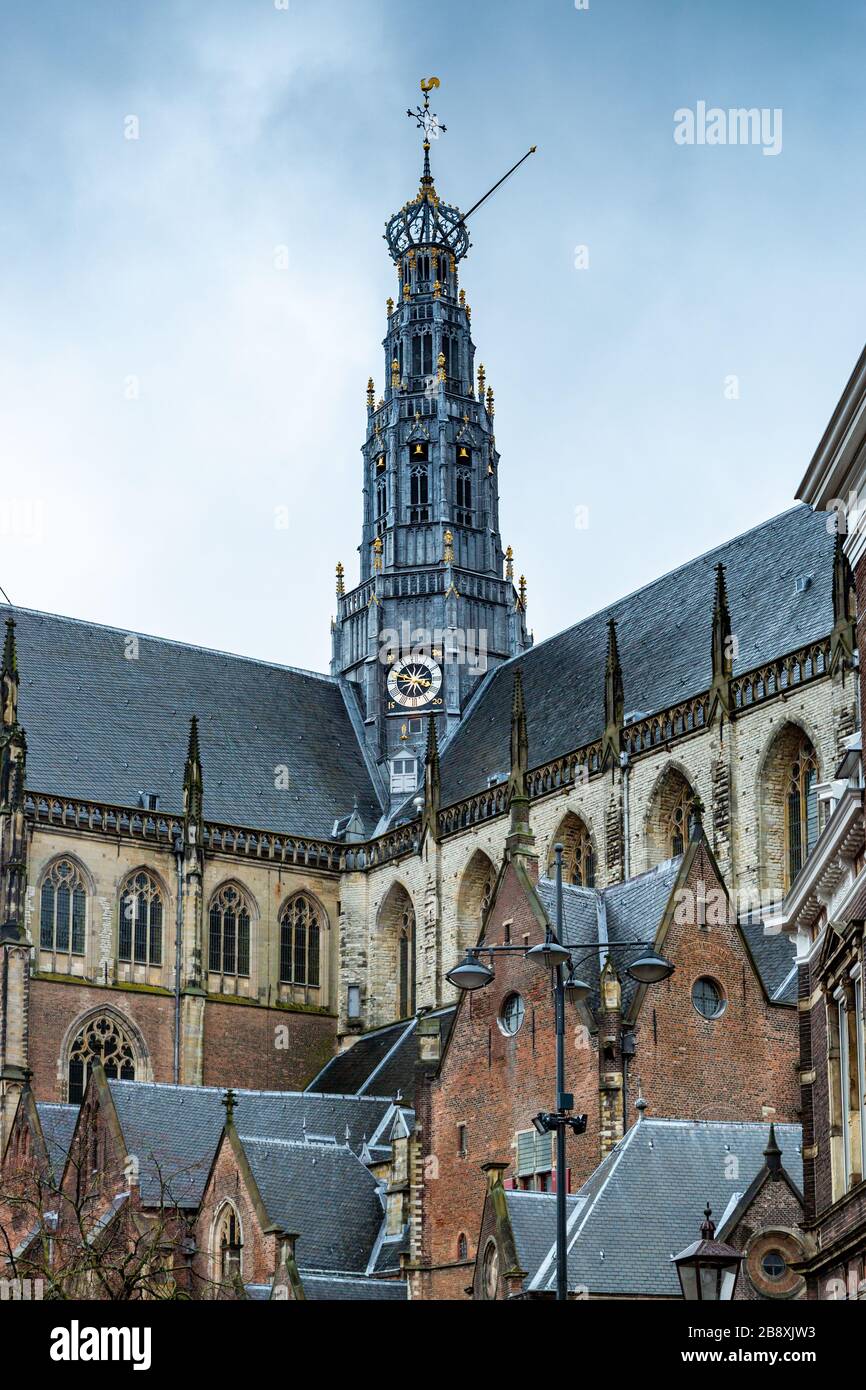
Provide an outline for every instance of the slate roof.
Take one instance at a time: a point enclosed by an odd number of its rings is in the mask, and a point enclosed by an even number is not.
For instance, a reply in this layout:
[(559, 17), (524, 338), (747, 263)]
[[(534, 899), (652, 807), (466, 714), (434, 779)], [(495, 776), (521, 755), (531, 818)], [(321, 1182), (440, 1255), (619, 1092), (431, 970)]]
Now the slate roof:
[[(605, 952), (602, 944), (639, 940), (652, 941), (658, 929), (682, 864), (682, 856), (663, 862), (647, 872), (601, 890), (563, 885), (564, 932), (566, 944), (577, 947), (599, 946), (599, 950), (577, 959), (576, 973), (596, 988), (590, 1002), (598, 1004), (597, 986)], [(612, 962), (618, 967), (622, 982), (623, 1006), (626, 1011), (638, 986), (624, 971), (625, 963), (641, 953), (640, 947), (611, 952)], [(551, 923), (555, 923), (555, 884), (552, 879), (539, 879), (537, 891)]]
[(789, 934), (776, 930), (770, 933), (765, 930), (763, 920), (758, 916), (739, 919), (739, 926), (755, 962), (768, 996), (771, 1002), (797, 1005), (797, 976), (795, 943)]
[[(380, 1095), (398, 1095), (408, 1106), (414, 1103), (416, 1048), (415, 1032), (417, 1019), (412, 1018), (360, 1035), (350, 1047), (330, 1060), (307, 1087), (307, 1092), (351, 1094), (362, 1095), (371, 1090)], [(457, 1006), (432, 1011), (428, 1016), (439, 1018), (443, 1049), (448, 1038)]]
[(52, 1170), (58, 1177), (63, 1171), (70, 1146), (79, 1112), (78, 1105), (41, 1102), (37, 1102), (36, 1107)]
[(296, 1257), (302, 1280), (306, 1271), (365, 1274), (384, 1216), (379, 1183), (349, 1147), (290, 1141), (238, 1133), (270, 1220), (283, 1230), (298, 1234)]
[[(735, 675), (829, 634), (833, 626), (832, 595), (833, 536), (827, 533), (826, 518), (803, 505), (781, 514), (667, 574), (496, 668), (470, 702), (463, 720), (441, 752), (441, 802), (444, 807), (484, 788), (490, 775), (508, 772), (510, 725), (514, 665), (520, 665), (525, 693), (530, 768), (592, 742), (603, 734), (603, 694), (608, 618), (616, 618), (626, 712), (653, 713), (709, 688), (711, 681), (711, 627), (716, 563), (724, 563), (732, 622), (740, 645), (733, 665)], [(795, 578), (810, 574), (812, 582), (801, 595), (795, 592)]]
[(396, 1280), (388, 1280), (368, 1278), (337, 1278), (333, 1277), (304, 1275), (302, 1281), (307, 1301), (406, 1301), (408, 1297), (408, 1287), (406, 1283)]
[[(166, 1199), (191, 1208), (199, 1203), (225, 1119), (224, 1089), (112, 1080), (108, 1083), (129, 1153), (139, 1157), (141, 1194), (144, 1204), (159, 1200), (161, 1184), (167, 1189)], [(388, 1098), (236, 1090), (235, 1125), (249, 1136), (299, 1141), (328, 1138), (359, 1153), (394, 1108)]]
[[(576, 973), (595, 987), (590, 1003), (598, 1003), (597, 988), (604, 951), (601, 942), (617, 943), (632, 940), (652, 941), (660, 924), (682, 864), (680, 856), (663, 862), (646, 872), (602, 890), (563, 885), (564, 934), (567, 945), (578, 947), (599, 946), (599, 951), (579, 959)], [(797, 986), (793, 947), (789, 936), (780, 932), (766, 933), (761, 918), (742, 918), (738, 923), (768, 998), (776, 1004), (796, 1004)], [(551, 924), (555, 924), (555, 883), (550, 878), (539, 879), (537, 890)], [(623, 1003), (627, 1012), (638, 986), (621, 968)], [(639, 948), (634, 951), (611, 952), (614, 965), (623, 966), (635, 954), (641, 954)]]
[[(697, 1122), (646, 1117), (634, 1126), (568, 1204), (569, 1289), (585, 1286), (593, 1295), (680, 1296), (680, 1286), (670, 1258), (698, 1238), (703, 1209), (709, 1200), (718, 1231), (763, 1166), (770, 1126), (764, 1123)], [(550, 1194), (505, 1193), (522, 1269), (527, 1271), (526, 1290), (550, 1293), (555, 1287), (554, 1243), (555, 1197)], [(795, 1185), (802, 1191), (801, 1127), (796, 1125), (776, 1124), (776, 1139), (782, 1150), (784, 1167)]]
[[(129, 633), (97, 624), (0, 605), (0, 617), (15, 616), (20, 678), (19, 716), (28, 738), (28, 788), (135, 808), (141, 791), (159, 793), (161, 811), (180, 812), (190, 717), (197, 714), (203, 768), (206, 818), (242, 826), (330, 838), (336, 819), (351, 813), (355, 799), (368, 834), (373, 831), (382, 813), (362, 750), (360, 712), (354, 687), (333, 678), (148, 636), (138, 636), (138, 659), (127, 659)], [(288, 769), (288, 787), (275, 787), (275, 767)]]

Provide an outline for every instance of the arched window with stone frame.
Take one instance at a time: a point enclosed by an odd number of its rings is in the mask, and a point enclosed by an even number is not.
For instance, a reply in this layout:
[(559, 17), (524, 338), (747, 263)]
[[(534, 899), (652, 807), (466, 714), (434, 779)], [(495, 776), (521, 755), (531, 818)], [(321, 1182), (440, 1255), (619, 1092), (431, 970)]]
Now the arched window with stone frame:
[(377, 933), (391, 943), (391, 950), (384, 954), (391, 957), (392, 965), (378, 984), (376, 994), (389, 1000), (390, 1006), (385, 1009), (387, 1019), (408, 1017), (416, 1011), (416, 974), (415, 951), (416, 921), (414, 908), (410, 895), (400, 882), (392, 884), (381, 904), (377, 917)]
[(491, 902), (496, 881), (496, 870), (490, 858), (480, 848), (472, 854), (461, 876), (457, 899), (457, 952), (459, 956), (467, 949), (477, 944), (486, 913)]
[(301, 892), (294, 895), (284, 906), (280, 914), (280, 952), (279, 975), (280, 983), (318, 989), (321, 985), (321, 950), (323, 929), (327, 924), (324, 913), (317, 901), (310, 894)]
[(821, 776), (817, 754), (809, 735), (798, 725), (789, 721), (779, 729), (769, 746), (760, 768), (758, 789), (761, 885), (764, 894), (774, 900), (782, 899), (801, 870), (818, 837), (819, 827), (817, 785)]
[(69, 1103), (79, 1104), (83, 1097), (89, 1075), (94, 1065), (100, 1062), (108, 1079), (135, 1080), (140, 1070), (140, 1049), (136, 1046), (132, 1029), (110, 1010), (104, 1010), (94, 1014), (78, 1027), (67, 1048), (66, 1065), (66, 1098)]
[(554, 847), (558, 842), (563, 844), (563, 881), (571, 885), (588, 888), (595, 887), (596, 871), (596, 861), (591, 832), (582, 818), (573, 812), (569, 812), (560, 824), (550, 844), (547, 871), (550, 877), (555, 876), (555, 856)]
[(243, 1234), (239, 1212), (232, 1202), (226, 1200), (218, 1209), (214, 1222), (212, 1233), (212, 1260), (214, 1281), (220, 1284), (231, 1284), (242, 1277)]
[(134, 871), (126, 879), (121, 889), (119, 909), (118, 961), (145, 966), (158, 966), (162, 965), (163, 931), (165, 907), (162, 887), (151, 873), (142, 868)]
[(39, 892), (40, 916), (40, 949), (62, 955), (84, 955), (86, 946), (87, 904), (87, 886), (82, 869), (72, 858), (64, 856), (53, 860), (44, 870)]
[(208, 968), (211, 973), (230, 978), (249, 978), (250, 972), (251, 918), (252, 914), (250, 902), (245, 892), (238, 884), (231, 882), (222, 885), (212, 897), (208, 915)]
[(684, 854), (697, 818), (697, 794), (684, 774), (676, 766), (668, 766), (658, 779), (650, 800), (646, 820), (648, 867)]
[(788, 784), (785, 805), (785, 820), (789, 883), (794, 881), (818, 837), (817, 762), (815, 752), (808, 739), (803, 738), (788, 769)]

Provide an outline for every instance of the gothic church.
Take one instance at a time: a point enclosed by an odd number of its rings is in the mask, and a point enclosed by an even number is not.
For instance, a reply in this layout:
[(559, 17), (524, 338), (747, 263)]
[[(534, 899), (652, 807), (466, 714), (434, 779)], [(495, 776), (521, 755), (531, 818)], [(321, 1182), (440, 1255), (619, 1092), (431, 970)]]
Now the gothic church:
[(354, 1035), (452, 1000), (445, 973), (477, 937), (503, 856), (514, 792), (528, 796), (543, 874), (562, 840), (570, 883), (604, 890), (681, 854), (698, 814), (729, 890), (750, 904), (782, 897), (820, 830), (820, 792), (856, 724), (853, 606), (848, 563), (821, 516), (795, 507), (535, 646), (528, 637), (526, 586), (501, 543), (498, 515), (500, 472), (492, 391), (475, 356), (470, 306), (458, 279), (469, 241), (461, 212), (440, 200), (431, 170), (429, 94), (425, 92), (423, 169), (417, 193), (385, 225), (397, 282), (387, 304), (382, 392), (369, 382), (361, 478), (363, 507), (359, 582), (349, 589), (339, 565), (330, 675), (266, 663), (25, 609), (5, 610), (0, 738), (0, 1148), (27, 1075), (38, 1100), (78, 1101), (94, 1060), (112, 1077), (264, 1089), (301, 1089)]

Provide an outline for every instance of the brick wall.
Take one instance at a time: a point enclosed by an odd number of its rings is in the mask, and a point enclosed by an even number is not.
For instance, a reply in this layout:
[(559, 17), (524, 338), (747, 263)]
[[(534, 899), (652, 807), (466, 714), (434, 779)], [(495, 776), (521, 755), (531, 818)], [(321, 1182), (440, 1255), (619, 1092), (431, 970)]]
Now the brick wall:
[[(432, 1271), (423, 1283), (428, 1298), (461, 1297), (466, 1269), (456, 1266), (459, 1235), (466, 1234), (470, 1259), (475, 1255), (485, 1184), (479, 1165), (490, 1160), (512, 1164), (506, 1177), (516, 1176), (515, 1132), (530, 1129), (533, 1114), (554, 1105), (555, 1047), (552, 999), (547, 974), (519, 956), (496, 958), (494, 983), (462, 999), (439, 1075), (430, 1088), (428, 1121), (423, 1097), (417, 1105), (426, 1134), (424, 1168), (425, 1262)], [(796, 1009), (768, 1005), (735, 925), (703, 928), (693, 922), (670, 925), (663, 949), (676, 967), (672, 979), (647, 990), (636, 1024), (636, 1053), (631, 1065), (629, 1095), (634, 1100), (639, 1082), (653, 1114), (688, 1119), (797, 1120), (799, 1109)], [(589, 1115), (586, 1135), (568, 1137), (568, 1163), (573, 1191), (597, 1168), (604, 1146), (617, 1137), (621, 1095), (605, 1088), (620, 1081), (621, 1053), (618, 1044), (599, 1070), (598, 1040), (570, 1005), (567, 1022), (566, 1085), (575, 1095), (575, 1109)], [(503, 943), (509, 921), (511, 943), (536, 942), (542, 935), (514, 869), (507, 867), (488, 923), (487, 940)], [(722, 1017), (711, 1022), (700, 1017), (690, 1000), (693, 980), (706, 973), (719, 981), (728, 1000)], [(685, 885), (696, 897), (699, 883), (709, 896), (718, 885), (710, 855), (700, 846)], [(517, 1035), (508, 1038), (498, 1024), (504, 999), (515, 990), (523, 996), (527, 1015)], [(465, 1154), (460, 1152), (460, 1126), (465, 1126)], [(606, 1022), (617, 1022), (615, 1009)]]
[[(771, 1106), (775, 1120), (799, 1120), (798, 1029), (796, 1009), (769, 1005), (735, 924), (700, 926), (693, 921), (680, 924), (672, 920), (661, 950), (676, 966), (673, 977), (647, 990), (635, 1030), (636, 1050), (631, 1069), (633, 1094), (639, 1081), (653, 1115), (691, 1119), (761, 1121)], [(726, 1004), (720, 1018), (704, 1019), (691, 1002), (692, 986), (702, 975), (712, 978), (721, 987)], [(701, 882), (710, 894), (717, 882), (708, 853), (701, 847), (695, 859), (686, 885), (695, 895)]]

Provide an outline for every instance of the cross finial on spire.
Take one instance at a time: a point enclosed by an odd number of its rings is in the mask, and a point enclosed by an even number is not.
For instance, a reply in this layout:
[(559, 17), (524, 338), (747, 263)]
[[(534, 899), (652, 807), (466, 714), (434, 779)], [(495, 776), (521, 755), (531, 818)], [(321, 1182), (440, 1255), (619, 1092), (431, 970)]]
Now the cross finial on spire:
[(228, 1088), (221, 1102), (224, 1106), (226, 1110), (226, 1125), (233, 1124), (233, 1119), (236, 1100), (236, 1093), (232, 1088)]
[(423, 149), (424, 153), (424, 164), (421, 181), (422, 190), (433, 187), (433, 181), (429, 157), (431, 138), (438, 139), (440, 133), (448, 129), (439, 120), (436, 114), (430, 110), (429, 100), (431, 90), (440, 87), (440, 80), (436, 76), (422, 79), (420, 85), (424, 98), (423, 105), (413, 109), (407, 109), (407, 117), (415, 120), (418, 128), (424, 131)]

